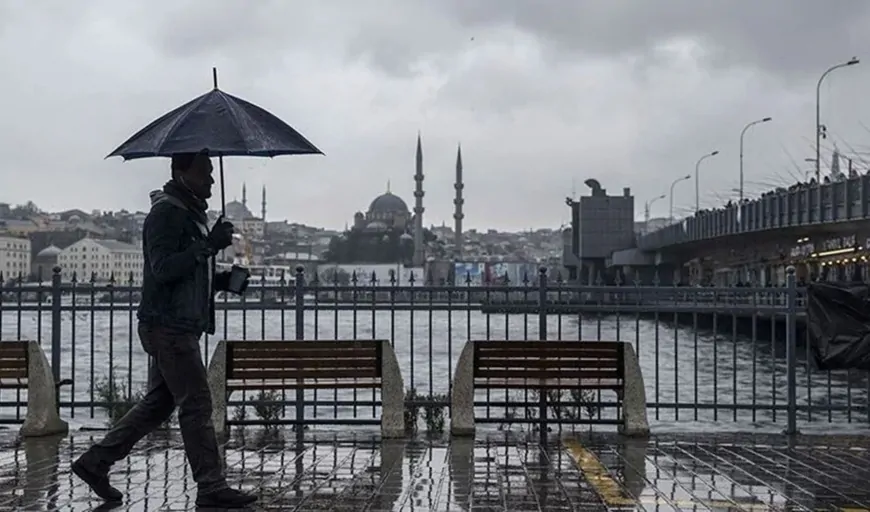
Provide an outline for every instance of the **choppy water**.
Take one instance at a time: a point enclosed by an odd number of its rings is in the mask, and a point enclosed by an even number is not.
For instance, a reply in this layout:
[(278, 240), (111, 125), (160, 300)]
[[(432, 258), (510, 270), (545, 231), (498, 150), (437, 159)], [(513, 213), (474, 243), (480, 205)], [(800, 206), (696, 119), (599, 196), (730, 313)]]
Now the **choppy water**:
[[(641, 319), (605, 317), (601, 319), (551, 316), (547, 318), (547, 339), (622, 340), (635, 344), (644, 376), (651, 423), (659, 428), (693, 428), (687, 422), (742, 428), (785, 423), (785, 413), (771, 410), (786, 403), (786, 367), (781, 344), (756, 341), (743, 337), (702, 332)], [(423, 395), (446, 393), (452, 372), (464, 342), (469, 339), (540, 339), (537, 316), (485, 315), (479, 312), (415, 311), (357, 311), (307, 311), (304, 326), (305, 338), (383, 338), (393, 340), (407, 389), (413, 386)], [(74, 388), (65, 388), (61, 399), (92, 400), (92, 383), (108, 376), (111, 360), (115, 379), (136, 391), (144, 387), (148, 364), (135, 333), (135, 320), (130, 312), (62, 313), (62, 377), (74, 380)], [(865, 373), (808, 371), (803, 361), (797, 369), (799, 405), (813, 404), (812, 422), (852, 423), (860, 429), (870, 424), (867, 411), (868, 381)], [(272, 311), (218, 312), (218, 337), (232, 339), (294, 339), (295, 333), (294, 314)], [(40, 339), (49, 359), (51, 351), (51, 323), (49, 314), (2, 312), (2, 339)], [(76, 421), (100, 416), (99, 411), (79, 407), (75, 412)], [(210, 355), (216, 339), (203, 339), (204, 354)], [(823, 411), (828, 404), (850, 407), (848, 411)], [(1, 401), (15, 400), (17, 392), (2, 391)], [(327, 401), (334, 393), (320, 391), (318, 398)], [(5, 407), (2, 416), (16, 415), (15, 408)], [(372, 407), (361, 407), (358, 413), (370, 416)], [(704, 404), (705, 409), (684, 408), (686, 404)], [(353, 409), (341, 408), (338, 413), (351, 414)], [(806, 410), (799, 415), (801, 421), (809, 419)], [(331, 415), (332, 407), (317, 412)], [(360, 392), (360, 396), (371, 398), (367, 392)]]

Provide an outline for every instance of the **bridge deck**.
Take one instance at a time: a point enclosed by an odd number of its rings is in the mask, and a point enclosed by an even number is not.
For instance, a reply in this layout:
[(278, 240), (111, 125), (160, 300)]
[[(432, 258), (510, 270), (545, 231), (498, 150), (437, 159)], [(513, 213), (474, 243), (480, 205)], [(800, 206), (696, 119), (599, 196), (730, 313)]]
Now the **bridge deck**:
[[(227, 469), (231, 484), (258, 492), (261, 501), (254, 510), (319, 510), (350, 511), (413, 510), (422, 511), (475, 510), (525, 511), (600, 510), (868, 510), (870, 499), (870, 437), (808, 436), (789, 440), (782, 436), (748, 435), (660, 435), (648, 441), (627, 441), (613, 434), (582, 433), (555, 437), (549, 448), (514, 434), (479, 434), (476, 440), (422, 440), (386, 442), (362, 429), (355, 435), (320, 433), (298, 448), (289, 432), (282, 438), (249, 429), (233, 435), (226, 447)], [(69, 472), (69, 463), (91, 443), (90, 433), (77, 433), (60, 439), (17, 441), (15, 431), (0, 432), (0, 510), (91, 510), (100, 505)], [(114, 468), (111, 478), (129, 497), (117, 510), (192, 510), (195, 488), (187, 468), (178, 432), (156, 436), (141, 444), (131, 457)]]

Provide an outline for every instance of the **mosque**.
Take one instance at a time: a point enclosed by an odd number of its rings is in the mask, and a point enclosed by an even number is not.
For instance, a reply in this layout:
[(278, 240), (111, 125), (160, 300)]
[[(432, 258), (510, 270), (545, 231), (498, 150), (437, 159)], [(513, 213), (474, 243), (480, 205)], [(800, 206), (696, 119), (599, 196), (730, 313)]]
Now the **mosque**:
[[(404, 262), (420, 268), (426, 260), (426, 245), (434, 241), (436, 236), (423, 227), (423, 215), (425, 210), (423, 205), (424, 191), (423, 157), (421, 137), (418, 133), (416, 151), (414, 206), (412, 211), (402, 198), (391, 191), (389, 181), (385, 193), (373, 198), (366, 213), (358, 211), (354, 216), (352, 225), (340, 236), (332, 239), (326, 259), (339, 263), (383, 263)], [(457, 150), (454, 210), (456, 259), (462, 246), (463, 192), (461, 148)]]
[(264, 186), (262, 190), (261, 217), (256, 217), (248, 207), (246, 184), (242, 184), (242, 197), (241, 201), (234, 200), (227, 203), (225, 207), (226, 217), (246, 236), (254, 240), (263, 240), (265, 237), (266, 224), (265, 220), (266, 216), (266, 187)]

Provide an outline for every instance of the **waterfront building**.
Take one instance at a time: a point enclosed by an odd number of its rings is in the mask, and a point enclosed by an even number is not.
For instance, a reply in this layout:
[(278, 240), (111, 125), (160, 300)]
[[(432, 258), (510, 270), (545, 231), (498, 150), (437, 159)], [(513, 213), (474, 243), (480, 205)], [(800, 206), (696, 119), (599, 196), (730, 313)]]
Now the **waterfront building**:
[(588, 179), (585, 183), (591, 190), (590, 196), (582, 196), (577, 200), (568, 197), (565, 202), (571, 209), (570, 251), (563, 252), (563, 264), (568, 270), (570, 279), (593, 284), (604, 273), (607, 262), (613, 252), (634, 246), (634, 199), (629, 188), (624, 188), (622, 195), (610, 196), (596, 179)]
[(18, 277), (19, 275), (26, 279), (31, 275), (31, 243), (29, 239), (23, 237), (4, 235), (0, 235), (0, 271), (4, 276), (5, 279), (13, 279)]
[(62, 250), (58, 256), (58, 265), (61, 269), (61, 276), (64, 281), (72, 280), (74, 273), (79, 281), (89, 281), (92, 276), (98, 281), (104, 282), (109, 280), (113, 275), (116, 280), (126, 284), (132, 275), (133, 284), (138, 286), (142, 281), (143, 259), (143, 253), (141, 247), (116, 240), (104, 240), (85, 238)]

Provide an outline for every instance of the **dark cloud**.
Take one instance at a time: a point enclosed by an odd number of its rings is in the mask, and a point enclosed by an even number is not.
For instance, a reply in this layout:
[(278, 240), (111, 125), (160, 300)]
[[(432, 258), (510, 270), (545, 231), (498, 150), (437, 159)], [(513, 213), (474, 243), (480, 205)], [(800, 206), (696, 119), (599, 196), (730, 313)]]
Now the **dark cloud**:
[(866, 28), (870, 25), (870, 3), (862, 0), (845, 0), (834, 2), (820, 2), (812, 0), (715, 0), (707, 1), (685, 0), (660, 0), (656, 1), (614, 0), (603, 2), (592, 0), (533, 2), (522, 0), (483, 0), (479, 1), (447, 0), (439, 3), (446, 14), (473, 30), (492, 25), (510, 25), (536, 35), (556, 50), (573, 54), (589, 54), (606, 57), (623, 54), (648, 55), (651, 48), (673, 39), (690, 39), (700, 41), (709, 52), (704, 62), (717, 65), (755, 67), (768, 72), (790, 75), (816, 72), (833, 60), (847, 58), (865, 49)]
[[(145, 208), (148, 190), (166, 179), (166, 161), (123, 162), (102, 158), (132, 132), (165, 111), (205, 91), (211, 84), (211, 66), (219, 67), (222, 88), (268, 108), (300, 130), (327, 153), (327, 157), (227, 161), (228, 195), (233, 198), (246, 180), (249, 192), (268, 184), (271, 216), (339, 227), (391, 182), (393, 190), (412, 202), (414, 140), (418, 129), (424, 134), (428, 222), (451, 222), (453, 166), (457, 142), (462, 142), (465, 162), (467, 223), (480, 227), (556, 226), (568, 218), (563, 202), (573, 183), (593, 176), (612, 192), (629, 185), (637, 196), (639, 214), (645, 200), (668, 191), (672, 180), (692, 171), (699, 156), (717, 148), (722, 154), (705, 162), (702, 172), (702, 201), (709, 206), (735, 195), (740, 130), (749, 121), (771, 115), (775, 120), (747, 134), (745, 168), (749, 194), (795, 179), (813, 151), (815, 83), (823, 70), (856, 54), (869, 62), (830, 75), (822, 89), (822, 118), (832, 136), (824, 145), (826, 160), (835, 141), (843, 152), (853, 154), (868, 146), (870, 111), (865, 92), (870, 75), (870, 31), (870, 2), (846, 0), (825, 3), (806, 0), (656, 1), (387, 0), (308, 2), (224, 0), (218, 4), (204, 0), (91, 2), (9, 0), (0, 4), (0, 64), (7, 72), (0, 84), (0, 174), (4, 179), (0, 201), (21, 202), (30, 199), (49, 208)], [(676, 210), (694, 205), (693, 187), (687, 182), (676, 187)], [(658, 202), (654, 214), (663, 214), (667, 202)]]

